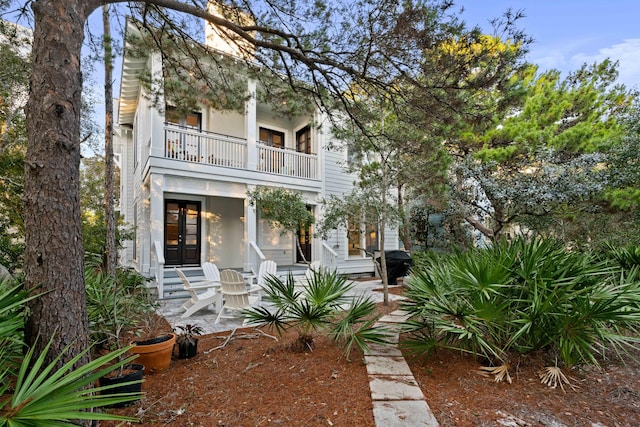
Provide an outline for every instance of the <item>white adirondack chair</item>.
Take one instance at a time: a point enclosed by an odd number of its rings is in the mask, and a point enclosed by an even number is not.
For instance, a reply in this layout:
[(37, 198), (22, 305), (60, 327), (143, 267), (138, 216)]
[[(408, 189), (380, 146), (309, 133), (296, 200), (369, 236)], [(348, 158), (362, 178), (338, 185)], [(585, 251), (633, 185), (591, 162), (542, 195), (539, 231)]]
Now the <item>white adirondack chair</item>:
[[(220, 310), (222, 305), (222, 295), (220, 291), (220, 286), (214, 282), (208, 281), (191, 283), (182, 270), (175, 268), (176, 272), (180, 278), (183, 284), (183, 288), (190, 293), (190, 299), (185, 302), (180, 308), (186, 311), (180, 316), (183, 318), (187, 318), (199, 310), (207, 307), (212, 304), (215, 304), (216, 310)], [(203, 291), (202, 293), (198, 293), (198, 291)]]
[(259, 295), (253, 295), (261, 289), (257, 287), (252, 287), (248, 289), (244, 281), (242, 274), (234, 270), (224, 270), (220, 272), (221, 278), (221, 290), (224, 301), (224, 304), (217, 317), (216, 322), (217, 324), (221, 318), (237, 318), (239, 312), (249, 308), (260, 300)]

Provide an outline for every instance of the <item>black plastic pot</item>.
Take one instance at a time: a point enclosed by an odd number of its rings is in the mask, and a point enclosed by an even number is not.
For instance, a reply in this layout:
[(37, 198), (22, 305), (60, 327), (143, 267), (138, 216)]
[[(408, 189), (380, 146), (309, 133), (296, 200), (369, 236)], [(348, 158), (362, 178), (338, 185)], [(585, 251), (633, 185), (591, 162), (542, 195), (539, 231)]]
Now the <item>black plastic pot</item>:
[(196, 338), (192, 343), (188, 342), (180, 343), (178, 345), (178, 357), (181, 359), (185, 359), (194, 357), (197, 353), (197, 347), (198, 341)]
[[(124, 366), (124, 374), (122, 375), (111, 377), (100, 377), (99, 382), (100, 386), (108, 386), (141, 380), (139, 383), (120, 385), (107, 390), (102, 391), (101, 394), (110, 394), (131, 393), (141, 393), (142, 389), (142, 380), (145, 367), (140, 364), (129, 364)], [(136, 401), (131, 401), (112, 405), (112, 407), (121, 408), (132, 404)]]

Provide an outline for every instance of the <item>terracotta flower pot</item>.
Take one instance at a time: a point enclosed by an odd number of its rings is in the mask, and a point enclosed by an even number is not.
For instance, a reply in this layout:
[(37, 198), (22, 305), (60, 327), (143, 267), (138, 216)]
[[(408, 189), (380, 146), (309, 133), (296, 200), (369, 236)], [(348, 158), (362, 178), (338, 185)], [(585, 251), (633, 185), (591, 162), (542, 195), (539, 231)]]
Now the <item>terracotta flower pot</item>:
[(131, 342), (134, 346), (129, 352), (140, 355), (134, 362), (144, 365), (148, 371), (153, 372), (168, 368), (170, 364), (173, 348), (176, 338), (176, 334), (171, 333), (148, 340)]

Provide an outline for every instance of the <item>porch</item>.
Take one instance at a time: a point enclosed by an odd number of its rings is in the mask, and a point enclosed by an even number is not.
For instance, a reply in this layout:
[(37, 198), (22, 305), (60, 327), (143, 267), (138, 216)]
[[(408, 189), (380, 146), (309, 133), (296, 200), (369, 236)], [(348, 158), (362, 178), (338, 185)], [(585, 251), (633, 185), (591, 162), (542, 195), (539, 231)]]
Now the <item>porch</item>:
[[(150, 287), (155, 288), (158, 296), (159, 300), (182, 298), (186, 298), (187, 294), (183, 289), (181, 280), (179, 279), (172, 266), (167, 266), (165, 262), (164, 252), (161, 241), (155, 241), (151, 251), (152, 273)], [(250, 252), (248, 259), (250, 270), (236, 269), (246, 276), (255, 275), (259, 268), (260, 263), (268, 259), (254, 242), (249, 242)], [(326, 244), (322, 241), (322, 248), (320, 256), (322, 265), (331, 269), (338, 269), (338, 254)], [(306, 264), (293, 264), (278, 264), (277, 276), (285, 277), (290, 273), (296, 276), (303, 276), (308, 268)], [(180, 267), (185, 273), (189, 279), (195, 282), (205, 280), (204, 274), (201, 266), (194, 266), (190, 267)]]

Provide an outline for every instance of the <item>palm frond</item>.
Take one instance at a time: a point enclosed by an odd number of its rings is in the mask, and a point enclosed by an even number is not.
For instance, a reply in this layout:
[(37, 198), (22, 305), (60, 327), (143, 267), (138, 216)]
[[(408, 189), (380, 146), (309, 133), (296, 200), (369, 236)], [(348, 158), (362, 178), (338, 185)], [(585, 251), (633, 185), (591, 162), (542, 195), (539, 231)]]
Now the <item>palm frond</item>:
[(506, 380), (511, 385), (512, 380), (509, 374), (510, 364), (507, 363), (502, 365), (494, 367), (486, 367), (484, 366), (479, 368), (479, 374), (485, 376), (494, 375), (494, 382), (502, 382)]
[(545, 367), (539, 371), (538, 375), (541, 380), (541, 383), (555, 389), (559, 385), (563, 392), (566, 392), (564, 388), (564, 384), (568, 385), (574, 390), (577, 388), (571, 383), (570, 378), (565, 375), (560, 368), (556, 366), (551, 367)]

